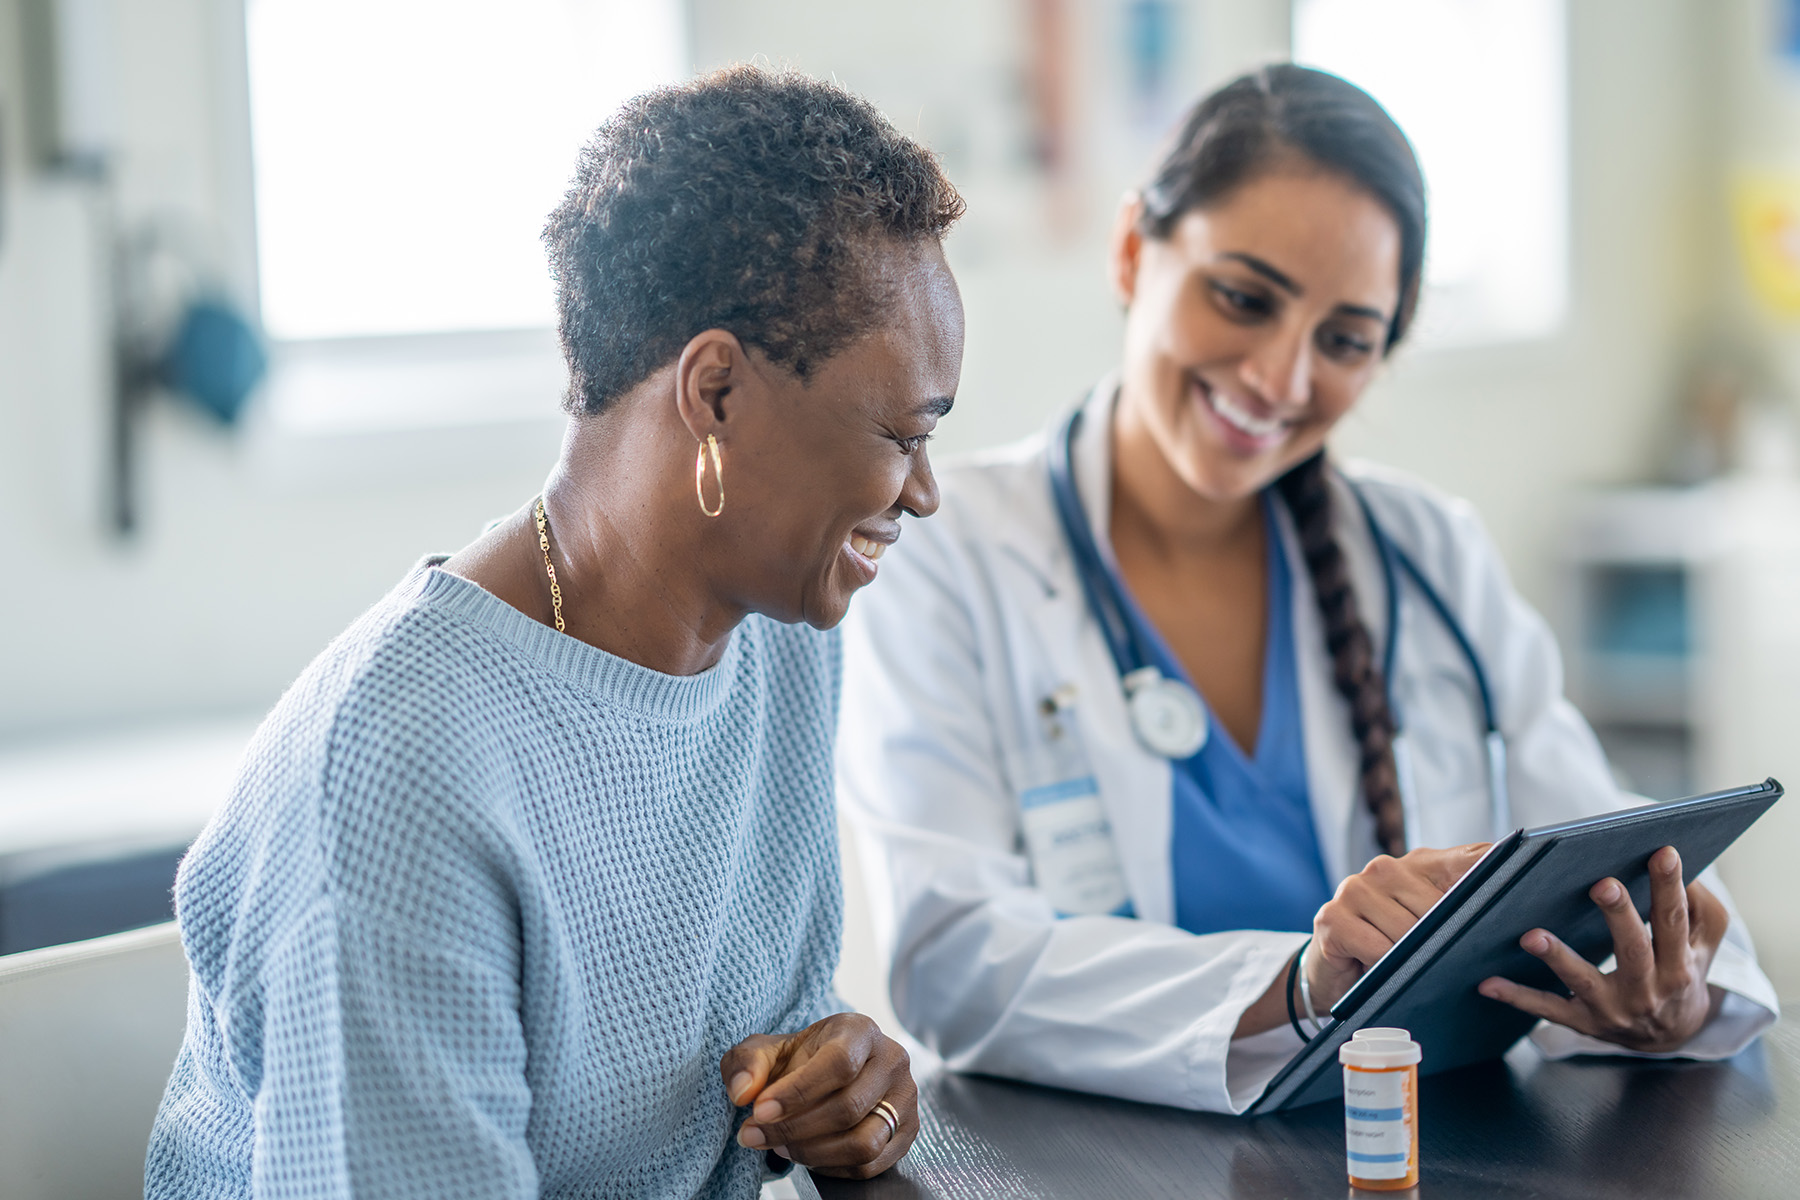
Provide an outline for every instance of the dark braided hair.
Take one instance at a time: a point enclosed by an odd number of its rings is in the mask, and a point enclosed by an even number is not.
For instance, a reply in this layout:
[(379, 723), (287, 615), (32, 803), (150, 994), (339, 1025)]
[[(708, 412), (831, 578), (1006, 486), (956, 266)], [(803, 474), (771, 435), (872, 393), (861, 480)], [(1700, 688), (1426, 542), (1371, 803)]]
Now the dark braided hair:
[[(1304, 160), (1345, 177), (1378, 199), (1392, 213), (1401, 234), (1400, 300), (1389, 327), (1384, 353), (1400, 342), (1416, 310), (1422, 273), (1426, 226), (1424, 182), (1406, 136), (1372, 97), (1340, 77), (1283, 63), (1242, 76), (1206, 97), (1191, 110), (1142, 195), (1141, 233), (1166, 240), (1183, 214), (1219, 202), (1235, 189), (1285, 160)], [(1275, 485), (1293, 517), (1321, 616), (1337, 689), (1347, 702), (1360, 751), (1360, 783), (1383, 849), (1396, 856), (1407, 850), (1393, 746), (1395, 725), (1371, 634), (1360, 616), (1346, 558), (1336, 539), (1328, 461), (1323, 450), (1287, 472)]]
[(1370, 633), (1360, 616), (1347, 562), (1333, 529), (1333, 508), (1326, 457), (1322, 450), (1283, 475), (1275, 486), (1292, 513), (1323, 622), (1326, 644), (1332, 658), (1335, 685), (1350, 705), (1352, 727), (1360, 748), (1360, 780), (1365, 799), (1374, 816), (1378, 841), (1388, 853), (1397, 856), (1406, 851), (1404, 820), (1393, 746), (1395, 723), (1387, 701), (1385, 683)]

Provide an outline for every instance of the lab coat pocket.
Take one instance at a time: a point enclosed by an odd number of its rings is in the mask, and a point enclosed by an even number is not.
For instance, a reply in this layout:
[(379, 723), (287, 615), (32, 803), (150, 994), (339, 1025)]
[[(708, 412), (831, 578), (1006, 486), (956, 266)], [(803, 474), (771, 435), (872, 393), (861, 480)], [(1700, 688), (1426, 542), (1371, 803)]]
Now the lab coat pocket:
[(1407, 786), (1411, 824), (1409, 841), (1416, 846), (1445, 847), (1493, 837), (1493, 805), (1488, 782), (1483, 710), (1465, 674), (1447, 665), (1438, 664), (1403, 677), (1397, 689), (1400, 707), (1408, 722), (1406, 737), (1410, 759)]
[(1043, 891), (1060, 915), (1132, 915), (1132, 908), (1111, 826), (1100, 798), (1098, 784), (1084, 757), (1073, 744), (1074, 730), (1066, 725), (1060, 737), (1027, 757), (1016, 777), (1023, 784), (1018, 793), (1023, 838), (1037, 888)]

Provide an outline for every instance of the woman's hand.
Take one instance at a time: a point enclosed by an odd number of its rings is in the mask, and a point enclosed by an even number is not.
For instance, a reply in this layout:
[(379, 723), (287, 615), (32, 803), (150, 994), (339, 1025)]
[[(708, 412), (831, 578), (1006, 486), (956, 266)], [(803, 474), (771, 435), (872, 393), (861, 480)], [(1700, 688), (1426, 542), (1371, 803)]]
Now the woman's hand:
[[(738, 1142), (745, 1147), (770, 1150), (805, 1166), (815, 1174), (867, 1179), (887, 1169), (904, 1155), (918, 1133), (917, 1092), (906, 1050), (882, 1033), (874, 1021), (860, 1014), (844, 1013), (828, 1017), (795, 1034), (753, 1035), (724, 1054), (719, 1067), (732, 1102), (740, 1107), (753, 1104), (752, 1114), (739, 1130)], [(898, 1115), (898, 1128), (892, 1133), (875, 1106), (884, 1099)]]
[(1490, 843), (1477, 843), (1446, 849), (1416, 849), (1399, 858), (1377, 856), (1362, 871), (1345, 879), (1332, 899), (1315, 916), (1313, 940), (1306, 950), (1305, 969), (1316, 1009), (1322, 1012), (1336, 1001), (1465, 874), (1487, 850)]
[(1651, 912), (1648, 924), (1641, 920), (1624, 887), (1612, 877), (1596, 883), (1588, 894), (1602, 910), (1613, 935), (1617, 969), (1605, 975), (1545, 929), (1533, 929), (1520, 938), (1521, 947), (1547, 963), (1573, 994), (1565, 998), (1493, 976), (1479, 985), (1481, 994), (1566, 1027), (1634, 1050), (1656, 1052), (1677, 1049), (1709, 1020), (1723, 994), (1708, 989), (1706, 975), (1729, 920), (1723, 904), (1698, 882), (1683, 887), (1679, 853), (1665, 846), (1650, 858)]

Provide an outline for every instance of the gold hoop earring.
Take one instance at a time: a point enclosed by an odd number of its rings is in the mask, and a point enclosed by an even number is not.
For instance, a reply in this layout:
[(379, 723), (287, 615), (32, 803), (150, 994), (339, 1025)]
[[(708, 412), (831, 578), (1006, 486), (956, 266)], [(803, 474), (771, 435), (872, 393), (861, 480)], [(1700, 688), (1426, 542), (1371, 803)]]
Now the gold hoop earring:
[[(696, 496), (701, 510), (707, 517), (716, 517), (723, 513), (724, 496), (721, 458), (715, 437), (709, 434), (704, 445), (697, 450), (695, 478)], [(709, 450), (718, 487), (718, 498), (716, 507), (709, 508), (704, 497), (703, 484), (706, 457)]]

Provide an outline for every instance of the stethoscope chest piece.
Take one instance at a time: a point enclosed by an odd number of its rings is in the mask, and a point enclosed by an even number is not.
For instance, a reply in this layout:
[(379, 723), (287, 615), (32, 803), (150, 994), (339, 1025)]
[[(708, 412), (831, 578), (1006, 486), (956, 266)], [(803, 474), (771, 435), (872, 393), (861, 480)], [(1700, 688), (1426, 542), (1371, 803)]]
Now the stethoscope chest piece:
[(1131, 722), (1136, 736), (1150, 750), (1172, 760), (1188, 759), (1205, 745), (1209, 734), (1209, 721), (1204, 705), (1192, 687), (1181, 681), (1169, 678), (1154, 666), (1147, 666), (1128, 673), (1123, 679)]

